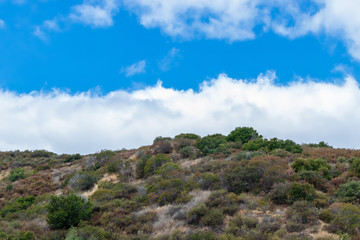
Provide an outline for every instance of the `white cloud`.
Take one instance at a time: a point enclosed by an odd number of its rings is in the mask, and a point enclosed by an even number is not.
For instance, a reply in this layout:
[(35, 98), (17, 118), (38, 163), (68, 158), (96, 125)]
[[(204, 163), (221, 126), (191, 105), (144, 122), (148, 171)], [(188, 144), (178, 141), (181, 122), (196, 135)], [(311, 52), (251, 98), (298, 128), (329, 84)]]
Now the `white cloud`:
[(55, 18), (56, 19), (49, 20), (45, 20), (43, 23), (43, 27), (49, 30), (55, 31), (59, 31), (60, 29), (58, 22), (59, 21)]
[(95, 152), (105, 148), (110, 149), (132, 148), (151, 143), (156, 136), (173, 136), (182, 132), (192, 132), (202, 135), (217, 133), (227, 134), (237, 126), (252, 126), (266, 137), (290, 138), (300, 143), (325, 141), (337, 147), (360, 148), (360, 89), (355, 79), (348, 75), (342, 85), (299, 81), (287, 86), (273, 85), (274, 73), (259, 76), (257, 80), (236, 80), (223, 75), (209, 82), (203, 83), (198, 93), (192, 90), (181, 91), (162, 87), (160, 83), (156, 86), (132, 92), (115, 91), (103, 96), (94, 95), (90, 93), (82, 93), (74, 95), (56, 91), (49, 94), (40, 93), (18, 94), (7, 91), (0, 91), (0, 150), (23, 149), (40, 149), (44, 148), (57, 152), (77, 152), (86, 153)]
[(48, 40), (47, 39), (47, 37), (45, 33), (40, 26), (36, 26), (34, 31), (33, 34), (37, 37), (44, 41)]
[(200, 35), (212, 39), (223, 39), (231, 41), (246, 40), (256, 38), (255, 28), (260, 33), (272, 30), (277, 33), (291, 38), (295, 38), (309, 34), (324, 34), (345, 41), (350, 53), (355, 59), (360, 60), (360, 15), (358, 14), (360, 7), (360, 1), (352, 0), (311, 0), (307, 1), (285, 0), (216, 0), (210, 1), (206, 0), (124, 0), (125, 4), (128, 8), (139, 16), (141, 24), (148, 28), (159, 27), (167, 34), (171, 36), (186, 38), (192, 38)]
[(251, 39), (255, 37), (253, 29), (257, 23), (257, 17), (265, 13), (257, 6), (261, 0), (212, 0), (214, 1), (203, 0), (124, 0), (126, 6), (134, 11), (139, 15), (141, 23), (146, 27), (160, 27), (166, 33), (172, 36), (179, 36), (187, 38), (192, 37), (198, 33), (203, 34), (208, 38), (223, 39), (229, 39), (230, 41), (239, 40)]
[(1, 19), (0, 20), (0, 29), (4, 28), (5, 26), (5, 21)]
[(172, 48), (168, 53), (159, 63), (159, 68), (163, 71), (168, 71), (171, 67), (177, 63), (177, 60), (180, 56), (180, 50), (176, 48)]
[(125, 76), (129, 77), (138, 74), (147, 72), (146, 71), (146, 62), (147, 61), (143, 60), (138, 62), (130, 66), (123, 69), (120, 71), (125, 73)]
[(78, 22), (95, 27), (109, 27), (113, 25), (113, 17), (116, 13), (118, 9), (119, 5), (118, 0), (99, 0), (97, 1), (85, 0), (83, 4), (74, 6), (73, 9), (73, 13), (69, 16), (73, 21)]
[(360, 5), (360, 1), (348, 0), (313, 0), (314, 3), (318, 4), (319, 10), (312, 14), (308, 12), (302, 12), (293, 15), (295, 22), (295, 26), (289, 27), (283, 24), (275, 24), (275, 31), (281, 34), (291, 37), (296, 37), (305, 35), (311, 33), (319, 34), (324, 33), (327, 35), (335, 37), (344, 40), (349, 50), (349, 52), (355, 59), (360, 60), (360, 17), (359, 13)]

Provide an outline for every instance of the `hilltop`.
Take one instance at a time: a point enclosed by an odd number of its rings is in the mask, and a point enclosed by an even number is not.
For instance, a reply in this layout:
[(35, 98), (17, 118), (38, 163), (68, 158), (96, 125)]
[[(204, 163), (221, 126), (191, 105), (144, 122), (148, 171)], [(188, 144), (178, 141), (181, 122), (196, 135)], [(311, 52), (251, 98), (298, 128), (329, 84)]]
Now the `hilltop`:
[(221, 240), (248, 239), (260, 240), (265, 239), (316, 239), (320, 240), (343, 239), (360, 239), (360, 150), (335, 149), (323, 142), (300, 145), (290, 140), (264, 139), (255, 129), (241, 126), (227, 135), (215, 134), (203, 137), (190, 133), (182, 133), (173, 138), (157, 137), (152, 145), (130, 150), (113, 151), (105, 150), (89, 155), (59, 155), (45, 150), (0, 152), (0, 239), (68, 239), (170, 239), (174, 240), (217, 239)]

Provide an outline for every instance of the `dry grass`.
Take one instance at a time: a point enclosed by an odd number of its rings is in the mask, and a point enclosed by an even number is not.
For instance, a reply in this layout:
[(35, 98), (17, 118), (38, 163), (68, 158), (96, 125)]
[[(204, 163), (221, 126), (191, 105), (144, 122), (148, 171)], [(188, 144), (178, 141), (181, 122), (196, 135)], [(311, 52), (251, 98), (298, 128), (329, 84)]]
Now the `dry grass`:
[(82, 195), (86, 197), (87, 198), (91, 197), (98, 189), (98, 185), (100, 182), (109, 181), (113, 183), (115, 183), (119, 182), (118, 178), (116, 174), (110, 174), (112, 175), (106, 174), (105, 174), (101, 180), (96, 184), (95, 184), (93, 188), (88, 191), (83, 192)]

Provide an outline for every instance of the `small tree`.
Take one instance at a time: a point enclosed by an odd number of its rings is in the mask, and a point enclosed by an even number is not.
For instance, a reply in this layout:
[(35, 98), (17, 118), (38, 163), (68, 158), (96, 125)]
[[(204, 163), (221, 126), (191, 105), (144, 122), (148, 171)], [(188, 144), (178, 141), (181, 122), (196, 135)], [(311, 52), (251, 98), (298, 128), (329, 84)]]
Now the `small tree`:
[(78, 224), (82, 220), (86, 220), (91, 218), (93, 208), (91, 203), (83, 198), (72, 194), (68, 196), (52, 196), (49, 203), (48, 208), (48, 212), (47, 221), (52, 228), (57, 229), (67, 229)]
[(239, 141), (243, 143), (243, 144), (246, 143), (251, 140), (255, 140), (262, 137), (263, 136), (259, 135), (257, 131), (250, 127), (238, 127), (229, 134), (226, 138), (226, 140), (231, 142), (235, 142)]

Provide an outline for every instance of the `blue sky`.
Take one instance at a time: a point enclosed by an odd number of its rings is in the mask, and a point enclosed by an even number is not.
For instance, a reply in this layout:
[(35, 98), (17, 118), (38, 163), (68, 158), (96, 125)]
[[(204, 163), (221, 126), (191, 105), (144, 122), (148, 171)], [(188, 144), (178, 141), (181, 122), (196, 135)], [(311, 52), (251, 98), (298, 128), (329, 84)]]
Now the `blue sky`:
[[(25, 149), (46, 148), (59, 152), (69, 152), (76, 151), (73, 143), (89, 139), (78, 151), (87, 152), (108, 148), (134, 147), (150, 143), (153, 138), (159, 135), (172, 135), (184, 131), (196, 132), (202, 135), (218, 132), (226, 134), (235, 126), (248, 125), (256, 127), (267, 137), (291, 138), (300, 142), (324, 140), (340, 147), (359, 147), (351, 143), (356, 140), (351, 130), (342, 134), (342, 125), (353, 126), (346, 118), (357, 118), (352, 111), (359, 110), (357, 105), (344, 114), (343, 110), (355, 103), (342, 101), (343, 105), (332, 102), (335, 95), (353, 96), (346, 101), (358, 100), (358, 88), (356, 84), (360, 78), (360, 18), (355, 10), (360, 8), (360, 4), (350, 0), (267, 1), (263, 0), (195, 0), (191, 1), (177, 0), (78, 0), (74, 1), (46, 0), (0, 0), (0, 102), (0, 112), (3, 116), (0, 141), (2, 149)], [(204, 89), (208, 85), (209, 95), (232, 92), (221, 87), (235, 83), (250, 91), (255, 88), (255, 92), (263, 102), (253, 102), (249, 96), (239, 102), (224, 96), (223, 101), (214, 111), (194, 112), (213, 118), (208, 126), (202, 127), (201, 122), (193, 122), (194, 116), (181, 108), (174, 111), (177, 106), (186, 105), (189, 95), (193, 94), (199, 103), (209, 101), (211, 106), (216, 106)], [(279, 92), (297, 94), (305, 89), (292, 104), (303, 106), (294, 115), (305, 114), (303, 123), (286, 117), (289, 106), (264, 107), (264, 103), (279, 96), (270, 94)], [(128, 123), (138, 117), (134, 109), (144, 109), (149, 113), (140, 124), (119, 137), (113, 135), (111, 130), (104, 129), (105, 124), (121, 131), (129, 128)], [(158, 115), (162, 115), (168, 130), (164, 130), (161, 125), (150, 132), (143, 128), (143, 136), (126, 141), (141, 126), (158, 122)], [(100, 124), (95, 122), (75, 133), (78, 137), (71, 141), (74, 129), (82, 128), (81, 119), (87, 118), (104, 116), (105, 120)], [(309, 128), (305, 119), (318, 119), (334, 123), (315, 132), (316, 126)], [(72, 121), (57, 113), (49, 114), (51, 106), (58, 106), (58, 111), (68, 112), (75, 117)], [(232, 119), (221, 121), (215, 112), (232, 115), (237, 108), (243, 109)], [(322, 107), (316, 107), (298, 103), (310, 98)], [(184, 120), (175, 127), (171, 124), (175, 115)], [(87, 103), (99, 104), (99, 111), (91, 111)], [(259, 122), (258, 115), (265, 115), (269, 118), (267, 122)], [(19, 133), (12, 137), (8, 129), (18, 129)], [(69, 130), (59, 136), (59, 125)], [(20, 131), (29, 131), (29, 139), (21, 136)], [(269, 117), (275, 107), (278, 115)], [(42, 116), (28, 118), (39, 113), (47, 112)], [(120, 113), (129, 117), (124, 123)], [(51, 122), (47, 129), (41, 122)], [(96, 139), (110, 139), (101, 144)], [(226, 110), (226, 104), (230, 101), (232, 106)], [(309, 135), (300, 134), (305, 128)], [(281, 127), (276, 124), (280, 121), (285, 121)], [(299, 132), (293, 130), (294, 126), (300, 128)], [(325, 88), (329, 91), (320, 94)], [(12, 101), (11, 108), (7, 101)], [(125, 110), (127, 105), (133, 107)], [(337, 115), (345, 116), (339, 119)]]

